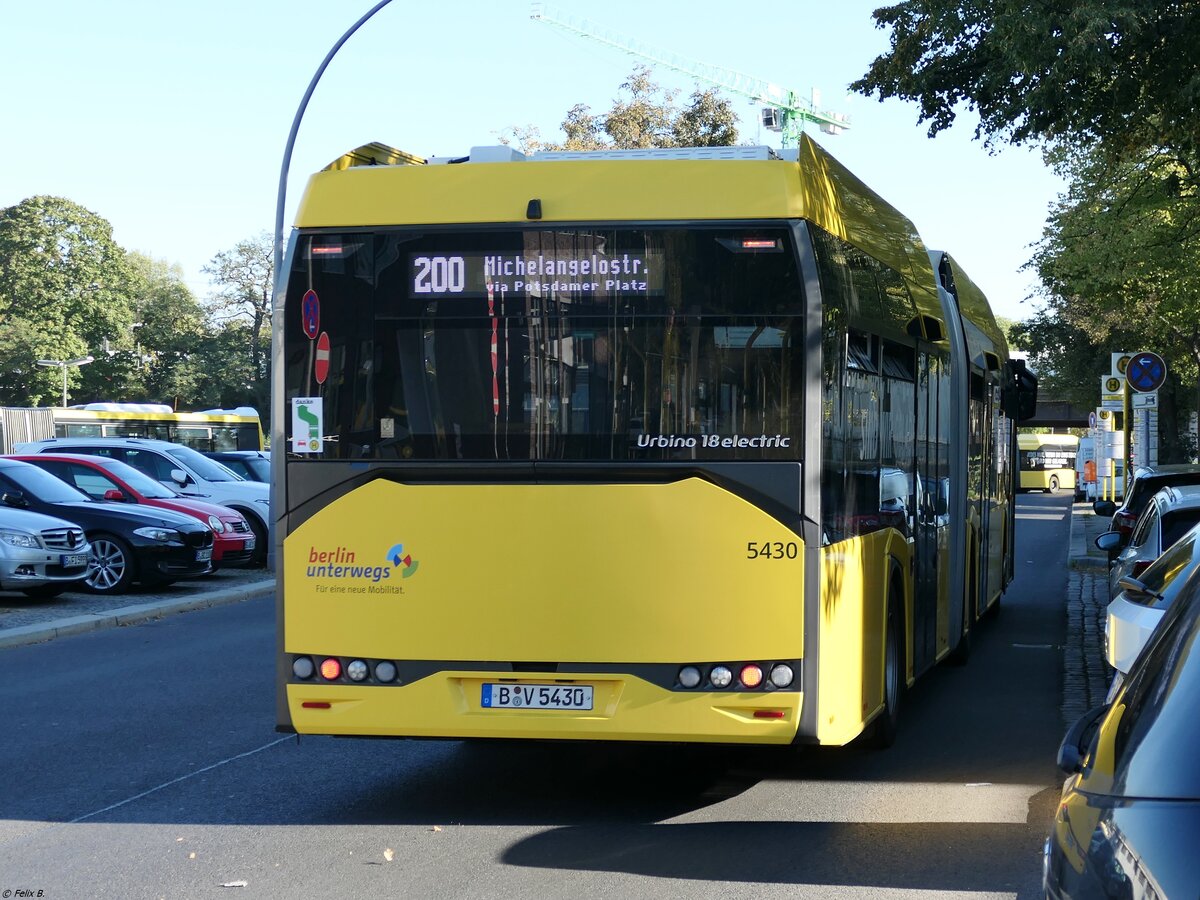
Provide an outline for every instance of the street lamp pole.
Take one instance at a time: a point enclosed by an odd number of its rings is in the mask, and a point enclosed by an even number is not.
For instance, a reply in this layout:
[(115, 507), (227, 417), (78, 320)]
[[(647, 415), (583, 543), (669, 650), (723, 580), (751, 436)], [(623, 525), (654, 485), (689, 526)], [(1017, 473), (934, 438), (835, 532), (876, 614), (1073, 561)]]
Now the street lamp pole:
[(66, 409), (68, 400), (67, 385), (67, 371), (69, 367), (80, 367), (94, 361), (94, 357), (90, 355), (69, 360), (37, 360), (37, 365), (47, 367), (56, 367), (61, 369), (62, 373), (62, 407)]

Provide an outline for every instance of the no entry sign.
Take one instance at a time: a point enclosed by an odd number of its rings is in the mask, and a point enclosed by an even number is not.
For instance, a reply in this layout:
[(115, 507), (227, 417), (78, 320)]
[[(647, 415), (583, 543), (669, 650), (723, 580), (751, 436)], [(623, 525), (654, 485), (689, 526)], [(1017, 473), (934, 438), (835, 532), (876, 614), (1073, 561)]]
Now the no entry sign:
[(330, 340), (327, 332), (321, 332), (316, 344), (316, 349), (314, 365), (314, 374), (317, 384), (323, 384), (327, 377), (329, 369), (330, 351)]

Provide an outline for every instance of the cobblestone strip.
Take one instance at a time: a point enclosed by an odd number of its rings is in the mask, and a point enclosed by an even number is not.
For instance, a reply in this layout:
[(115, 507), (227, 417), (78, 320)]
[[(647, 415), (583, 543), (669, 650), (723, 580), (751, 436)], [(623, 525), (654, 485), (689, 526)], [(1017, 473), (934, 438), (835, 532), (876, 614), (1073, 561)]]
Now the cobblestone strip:
[(1065, 725), (1073, 724), (1086, 710), (1104, 703), (1112, 673), (1104, 659), (1104, 626), (1108, 599), (1106, 573), (1074, 568), (1069, 575), (1067, 598), (1067, 626), (1064, 653), (1063, 695), (1061, 713)]

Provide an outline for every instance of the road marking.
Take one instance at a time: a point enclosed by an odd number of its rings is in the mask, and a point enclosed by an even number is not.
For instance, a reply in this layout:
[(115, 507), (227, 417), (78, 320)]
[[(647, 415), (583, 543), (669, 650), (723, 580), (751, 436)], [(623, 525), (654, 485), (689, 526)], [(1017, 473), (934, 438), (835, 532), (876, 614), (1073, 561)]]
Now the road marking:
[(171, 786), (181, 783), (225, 765), (245, 758), (269, 749), (285, 741), (292, 740), (292, 736), (284, 736), (259, 747), (222, 760), (149, 789), (123, 800), (87, 814), (83, 815), (64, 823), (68, 825), (78, 823), (121, 807)]

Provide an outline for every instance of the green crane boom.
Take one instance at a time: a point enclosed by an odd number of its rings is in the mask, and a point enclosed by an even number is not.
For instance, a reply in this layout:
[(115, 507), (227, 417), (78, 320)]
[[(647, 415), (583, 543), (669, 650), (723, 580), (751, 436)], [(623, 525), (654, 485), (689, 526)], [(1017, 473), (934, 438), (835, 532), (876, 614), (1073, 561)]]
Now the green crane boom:
[(586, 19), (565, 14), (541, 3), (534, 3), (531, 15), (532, 19), (690, 76), (764, 104), (763, 125), (769, 129), (781, 132), (781, 145), (786, 147), (797, 142), (805, 124), (809, 122), (817, 124), (823, 132), (836, 135), (850, 127), (846, 116), (816, 109), (816, 103), (797, 92), (736, 71), (687, 59), (676, 54), (653, 47), (598, 25)]

